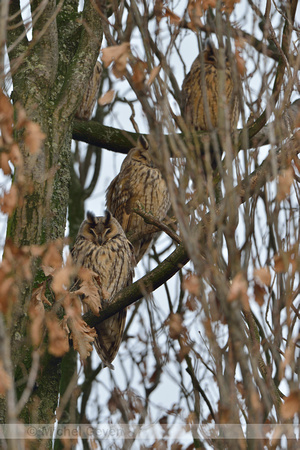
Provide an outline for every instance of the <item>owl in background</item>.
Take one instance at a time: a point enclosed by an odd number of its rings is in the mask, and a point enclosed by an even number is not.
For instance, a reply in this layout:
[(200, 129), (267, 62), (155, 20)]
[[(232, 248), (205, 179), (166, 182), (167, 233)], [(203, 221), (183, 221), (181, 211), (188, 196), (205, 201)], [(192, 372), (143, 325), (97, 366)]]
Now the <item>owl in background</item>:
[(96, 103), (98, 97), (101, 80), (102, 71), (102, 67), (101, 62), (97, 61), (95, 66), (91, 77), (84, 93), (82, 101), (75, 115), (76, 119), (86, 120), (90, 120)]
[(106, 193), (106, 203), (107, 207), (122, 226), (128, 238), (131, 242), (134, 248), (136, 263), (139, 262), (147, 250), (153, 239), (153, 226), (145, 223), (144, 219), (133, 211), (140, 206), (147, 212), (151, 212), (155, 218), (163, 221), (170, 207), (170, 200), (166, 184), (159, 169), (154, 164), (151, 158), (148, 148), (148, 143), (144, 137), (140, 137), (137, 146), (131, 149), (123, 162), (119, 173), (113, 180), (109, 186)]
[[(182, 89), (182, 108), (183, 116), (187, 124), (192, 126), (195, 130), (202, 131), (210, 131), (209, 118), (213, 128), (218, 128), (218, 106), (219, 92), (218, 67), (217, 50), (211, 41), (208, 38), (203, 54), (204, 66), (201, 62), (200, 55), (197, 56), (183, 82)], [(229, 60), (226, 58), (225, 79), (225, 89), (226, 101), (229, 113), (230, 127), (232, 132), (236, 129), (239, 115), (239, 108), (237, 91), (234, 88), (234, 82)], [(206, 89), (208, 108), (205, 108), (205, 104), (203, 96), (203, 70)]]
[[(97, 284), (99, 295), (99, 307), (104, 307), (106, 302), (111, 303), (118, 292), (132, 282), (134, 265), (135, 265), (133, 249), (118, 221), (107, 210), (104, 217), (97, 217), (91, 212), (87, 212), (87, 217), (81, 225), (71, 253), (74, 263), (79, 267), (84, 267), (89, 269), (96, 273), (97, 277), (92, 280)], [(97, 333), (94, 343), (97, 352), (104, 364), (113, 370), (114, 366), (110, 363), (114, 360), (120, 346), (124, 330), (126, 318), (126, 308), (94, 327)]]

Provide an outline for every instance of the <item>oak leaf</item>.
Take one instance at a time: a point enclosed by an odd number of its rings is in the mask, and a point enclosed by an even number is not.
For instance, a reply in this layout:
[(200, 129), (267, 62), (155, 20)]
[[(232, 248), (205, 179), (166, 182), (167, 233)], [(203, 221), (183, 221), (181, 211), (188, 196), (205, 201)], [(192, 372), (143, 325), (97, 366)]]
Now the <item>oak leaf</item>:
[(281, 406), (281, 410), (280, 408), (282, 418), (287, 419), (292, 419), (296, 413), (300, 413), (300, 390), (293, 390), (288, 397), (286, 397), (284, 402)]
[(11, 377), (9, 375), (6, 371), (3, 366), (3, 362), (1, 360), (0, 363), (0, 393), (1, 395), (5, 395), (6, 391), (11, 387), (12, 383)]
[(61, 357), (69, 351), (69, 343), (67, 331), (63, 328), (62, 324), (55, 315), (55, 314), (50, 312), (46, 314), (46, 325), (48, 330), (49, 340), (48, 350), (50, 354), (54, 355), (56, 357)]
[(130, 42), (124, 42), (123, 44), (115, 46), (111, 46), (103, 49), (101, 58), (104, 64), (104, 67), (108, 67), (114, 61), (113, 68), (113, 73), (118, 79), (124, 76), (126, 72), (126, 67), (127, 61), (130, 55)]
[(73, 319), (68, 321), (71, 331), (71, 337), (73, 341), (73, 346), (75, 350), (77, 350), (82, 360), (85, 360), (89, 356), (92, 351), (92, 344), (97, 334), (95, 329), (88, 326), (85, 321), (81, 319), (73, 320)]
[(0, 199), (0, 208), (3, 213), (8, 215), (11, 216), (17, 205), (18, 199), (18, 190), (15, 185), (12, 185), (9, 191), (5, 193), (4, 194)]
[(231, 302), (235, 300), (240, 300), (243, 306), (246, 310), (249, 310), (249, 298), (247, 292), (248, 288), (248, 284), (246, 279), (245, 278), (242, 273), (238, 273), (233, 279), (229, 291), (227, 298), (227, 302)]
[(44, 328), (45, 316), (45, 311), (43, 303), (44, 298), (48, 304), (49, 303), (45, 296), (45, 285), (44, 283), (33, 291), (32, 296), (29, 307), (29, 316), (31, 320), (30, 329), (31, 340), (34, 346), (38, 347), (40, 345)]
[(115, 91), (113, 90), (109, 90), (102, 96), (98, 99), (98, 103), (100, 106), (104, 106), (108, 104), (112, 103), (113, 100), (115, 95)]
[(99, 316), (99, 312), (101, 308), (101, 306), (99, 288), (93, 280), (89, 280), (81, 281), (80, 288), (73, 293), (81, 296), (81, 298), (82, 302), (86, 304), (90, 309), (93, 313), (94, 315)]
[(290, 190), (294, 180), (294, 172), (292, 167), (289, 167), (289, 168), (283, 171), (281, 175), (279, 175), (278, 179), (277, 196), (277, 200), (280, 201), (284, 200), (290, 193)]

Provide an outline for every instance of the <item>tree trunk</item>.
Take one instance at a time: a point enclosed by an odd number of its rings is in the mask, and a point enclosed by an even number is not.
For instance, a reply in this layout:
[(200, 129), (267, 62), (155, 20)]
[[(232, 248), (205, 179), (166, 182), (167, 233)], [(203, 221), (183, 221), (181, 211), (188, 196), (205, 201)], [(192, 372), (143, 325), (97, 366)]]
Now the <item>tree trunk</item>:
[[(73, 1), (65, 1), (62, 5), (53, 0), (49, 0), (42, 14), (33, 27), (33, 39), (30, 43), (25, 37), (10, 53), (12, 72), (14, 68), (14, 63), (21, 62), (18, 70), (12, 73), (14, 102), (19, 102), (26, 112), (28, 119), (39, 123), (42, 131), (46, 136), (41, 150), (37, 155), (31, 154), (23, 144), (21, 149), (24, 161), (22, 181), (17, 171), (15, 178), (18, 183), (22, 183), (24, 194), (23, 202), (16, 210), (9, 224), (8, 235), (19, 248), (25, 245), (41, 245), (64, 237), (69, 194), (71, 142), (73, 119), (82, 98), (84, 87), (87, 83), (99, 54), (102, 37), (101, 20), (95, 9), (93, 1), (85, 2), (82, 25), (79, 20), (82, 16), (77, 13), (78, 5)], [(44, 352), (38, 378), (36, 382), (35, 396), (22, 415), (26, 423), (51, 423), (57, 403), (58, 392), (61, 373), (60, 368), (61, 360)], [(23, 283), (18, 302), (13, 312), (11, 354), (17, 380), (24, 377), (24, 365), (27, 374), (30, 368), (32, 350), (27, 336), (28, 320), (27, 310), (34, 284)], [(8, 46), (14, 43), (23, 30), (19, 27), (10, 32)], [(34, 282), (39, 281), (39, 262), (35, 261), (32, 265)], [(20, 8), (19, 2), (11, 2), (11, 16)], [(34, 1), (31, 6), (32, 10), (41, 5), (39, 1)], [(20, 391), (25, 388), (22, 384)]]

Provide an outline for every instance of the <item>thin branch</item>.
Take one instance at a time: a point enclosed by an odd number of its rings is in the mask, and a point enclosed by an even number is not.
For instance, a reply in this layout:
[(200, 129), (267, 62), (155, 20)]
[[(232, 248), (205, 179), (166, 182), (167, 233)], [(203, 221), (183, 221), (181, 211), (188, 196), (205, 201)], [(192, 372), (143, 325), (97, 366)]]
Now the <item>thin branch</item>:
[(16, 406), (16, 414), (19, 415), (29, 399), (34, 387), (38, 372), (40, 359), (40, 356), (38, 351), (34, 351), (32, 354), (32, 363), (28, 378), (27, 384), (23, 392), (21, 397)]
[(182, 244), (182, 239), (171, 229), (167, 226), (167, 224), (157, 219), (150, 213), (144, 212), (141, 208), (137, 208), (133, 210), (133, 211), (140, 216), (145, 219), (145, 223), (152, 225), (156, 228), (157, 228), (154, 232), (158, 230), (164, 231), (170, 238), (178, 244)]

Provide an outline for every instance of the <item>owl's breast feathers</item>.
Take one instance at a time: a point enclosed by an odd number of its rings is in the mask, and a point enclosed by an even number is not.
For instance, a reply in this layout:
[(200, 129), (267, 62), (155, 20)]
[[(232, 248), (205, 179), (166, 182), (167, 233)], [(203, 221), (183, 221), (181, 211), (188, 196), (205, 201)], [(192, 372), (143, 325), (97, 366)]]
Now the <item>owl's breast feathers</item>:
[[(86, 268), (98, 275), (92, 279), (98, 285), (99, 303), (99, 307), (104, 307), (106, 302), (113, 302), (115, 296), (119, 291), (132, 282), (133, 273), (135, 264), (133, 249), (122, 228), (115, 218), (107, 211), (105, 217), (96, 217), (92, 214), (88, 213), (87, 218), (82, 224), (79, 231), (73, 248), (71, 253), (74, 261), (77, 266)], [(95, 326), (97, 334), (94, 344), (98, 354), (102, 360), (108, 367), (113, 368), (111, 363), (117, 354), (122, 338), (125, 325), (126, 315), (126, 308), (118, 313)]]

